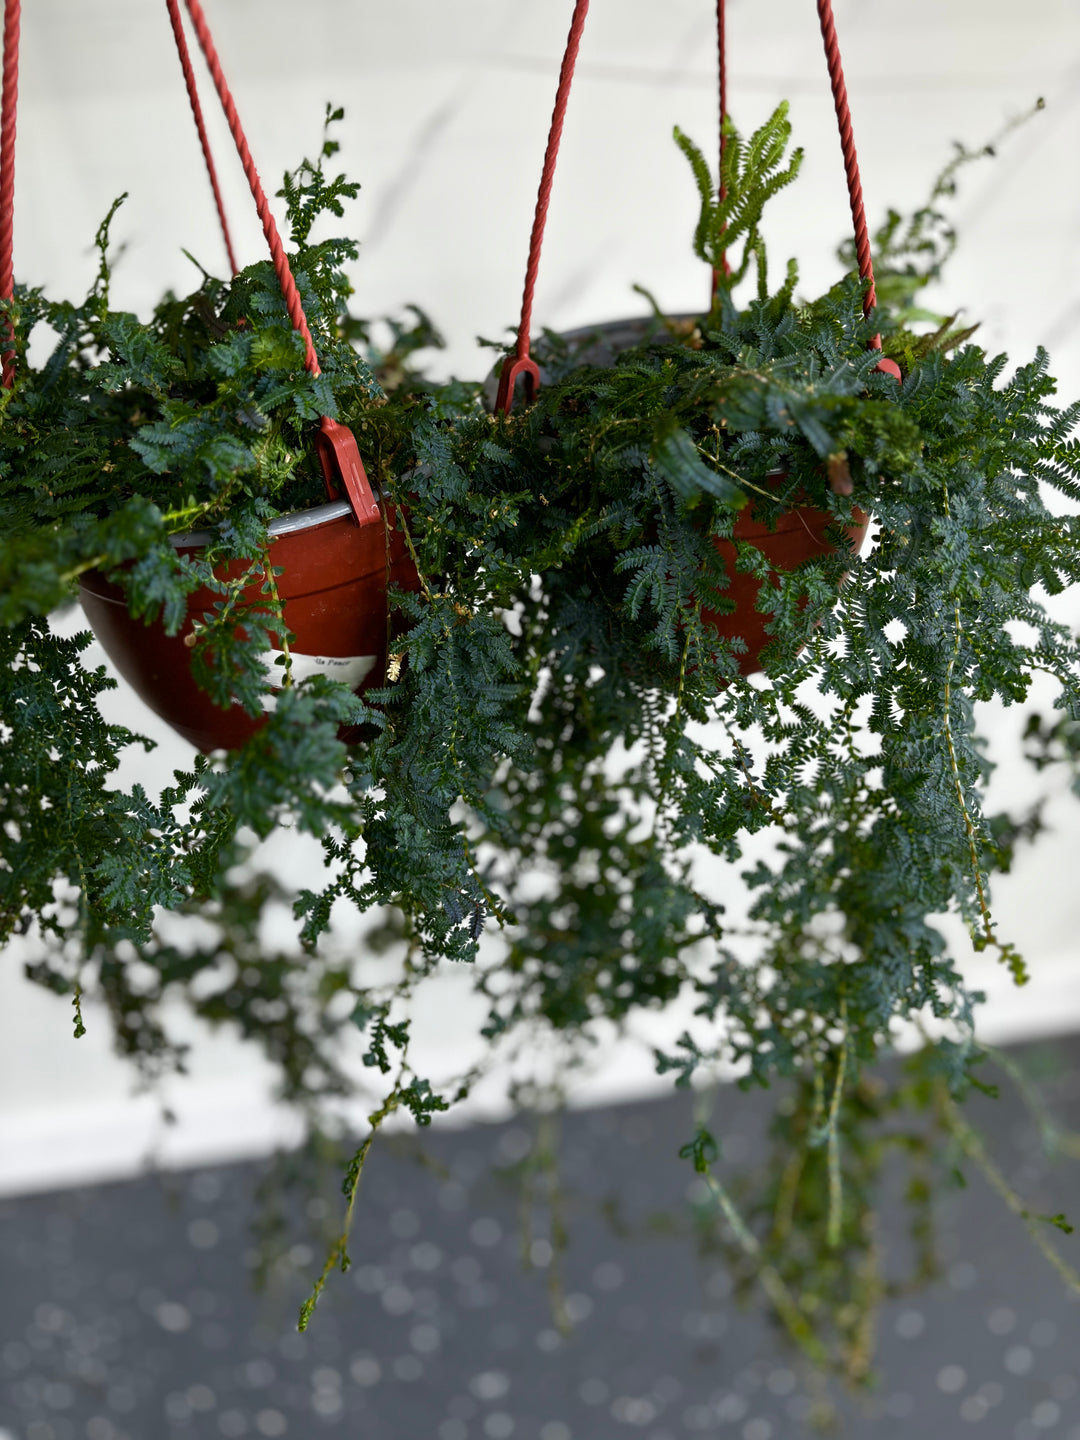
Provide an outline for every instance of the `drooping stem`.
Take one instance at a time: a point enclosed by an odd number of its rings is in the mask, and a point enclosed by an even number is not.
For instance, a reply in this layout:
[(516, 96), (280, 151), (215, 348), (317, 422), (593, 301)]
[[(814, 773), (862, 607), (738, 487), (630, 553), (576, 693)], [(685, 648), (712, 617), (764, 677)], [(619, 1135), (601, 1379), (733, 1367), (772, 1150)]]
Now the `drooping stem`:
[(842, 1000), (840, 1007), (841, 1022), (844, 1028), (837, 1064), (837, 1073), (829, 1109), (828, 1132), (829, 1211), (828, 1218), (827, 1241), (830, 1248), (838, 1248), (841, 1242), (843, 1205), (842, 1176), (840, 1157), (839, 1113), (842, 1100), (846, 1074), (848, 1047), (846, 1000)]
[(282, 680), (284, 688), (290, 688), (293, 684), (292, 658), (283, 606), (278, 589), (275, 570), (267, 555), (263, 568), (267, 588), (272, 600), (275, 614), (281, 626), (280, 640), (284, 663)]
[(1059, 1253), (1046, 1237), (1045, 1228), (1046, 1223), (1062, 1223), (1062, 1217), (1045, 1217), (1033, 1213), (1011, 1186), (1000, 1168), (988, 1153), (981, 1137), (963, 1117), (944, 1084), (939, 1083), (939, 1099), (943, 1118), (948, 1129), (966, 1154), (979, 1168), (1011, 1212), (1021, 1219), (1037, 1247), (1073, 1291), (1080, 1295), (1080, 1274)]
[(946, 671), (944, 686), (944, 730), (952, 777), (958, 803), (964, 822), (972, 870), (983, 929), (983, 939), (987, 945), (995, 944), (996, 940), (984, 886), (981, 866), (979, 862), (976, 833), (964, 795), (952, 725), (952, 679), (959, 656), (963, 632), (959, 602), (954, 600), (955, 640)]
[(347, 1171), (347, 1205), (341, 1232), (333, 1244), (310, 1294), (301, 1306), (297, 1329), (302, 1332), (306, 1330), (331, 1272), (336, 1268), (346, 1271), (349, 1267), (348, 1245), (361, 1178), (369, 1152), (384, 1121), (399, 1108), (407, 1064), (406, 1057), (403, 1052), (399, 1073), (391, 1090), (380, 1107), (368, 1117), (369, 1131), (353, 1156)]
[(717, 1180), (709, 1169), (702, 1173), (706, 1184), (716, 1200), (737, 1242), (746, 1255), (756, 1263), (758, 1276), (762, 1287), (792, 1339), (815, 1364), (827, 1365), (827, 1352), (816, 1335), (793, 1294), (775, 1267), (762, 1260), (761, 1245), (741, 1215), (724, 1186)]

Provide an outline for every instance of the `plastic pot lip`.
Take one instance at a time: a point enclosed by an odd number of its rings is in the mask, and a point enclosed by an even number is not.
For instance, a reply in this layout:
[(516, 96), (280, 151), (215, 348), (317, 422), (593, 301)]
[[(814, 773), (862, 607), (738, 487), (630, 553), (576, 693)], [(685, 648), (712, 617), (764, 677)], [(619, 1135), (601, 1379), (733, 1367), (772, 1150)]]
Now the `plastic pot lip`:
[[(352, 511), (348, 499), (342, 498), (303, 510), (292, 512), (275, 518), (267, 524), (268, 534), (273, 538), (313, 529), (351, 515)], [(213, 531), (200, 530), (170, 537), (170, 544), (177, 549), (200, 548), (210, 544), (217, 538)]]
[(596, 335), (602, 337), (622, 331), (647, 333), (652, 326), (661, 343), (676, 343), (676, 337), (664, 331), (664, 319), (677, 324), (704, 319), (703, 314), (696, 312), (681, 312), (660, 318), (652, 314), (639, 316), (624, 316), (557, 332), (563, 340), (571, 342), (586, 340)]

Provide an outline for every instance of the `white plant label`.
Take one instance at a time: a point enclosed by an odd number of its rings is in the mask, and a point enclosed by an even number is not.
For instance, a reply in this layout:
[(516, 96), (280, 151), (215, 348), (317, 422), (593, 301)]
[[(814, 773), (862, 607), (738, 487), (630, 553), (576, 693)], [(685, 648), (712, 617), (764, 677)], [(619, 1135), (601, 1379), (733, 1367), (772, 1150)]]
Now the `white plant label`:
[[(356, 689), (373, 669), (378, 661), (376, 655), (347, 656), (325, 656), (304, 654), (290, 651), (293, 682), (299, 682), (320, 674)], [(285, 666), (276, 662), (282, 660), (283, 652), (275, 648), (261, 653), (260, 660), (272, 679), (279, 682), (282, 678)], [(262, 702), (264, 710), (273, 710), (276, 706), (276, 696), (263, 696)]]

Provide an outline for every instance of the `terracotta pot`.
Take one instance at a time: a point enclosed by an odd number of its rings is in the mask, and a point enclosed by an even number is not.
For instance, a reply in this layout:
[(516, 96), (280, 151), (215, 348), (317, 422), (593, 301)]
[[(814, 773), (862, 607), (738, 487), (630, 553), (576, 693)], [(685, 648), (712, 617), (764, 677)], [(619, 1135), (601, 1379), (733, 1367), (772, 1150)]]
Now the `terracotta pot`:
[[(805, 561), (822, 555), (835, 553), (836, 547), (826, 539), (826, 530), (835, 523), (831, 514), (813, 507), (801, 507), (785, 512), (777, 518), (774, 529), (752, 515), (752, 506), (748, 506), (735, 517), (734, 540), (748, 542), (761, 552), (774, 572), (789, 572)], [(739, 670), (744, 676), (761, 670), (760, 655), (772, 638), (765, 629), (773, 617), (756, 609), (761, 583), (754, 576), (735, 570), (736, 550), (733, 540), (714, 538), (713, 543), (721, 556), (729, 576), (728, 594), (737, 608), (726, 615), (704, 608), (701, 616), (725, 638), (741, 637), (748, 647), (738, 658)], [(845, 529), (857, 553), (864, 542), (869, 517), (856, 507), (856, 524)]]
[[(392, 511), (359, 525), (348, 500), (343, 499), (277, 518), (269, 524), (271, 563), (283, 570), (277, 581), (286, 624), (296, 637), (291, 649), (294, 676), (299, 679), (318, 672), (346, 682), (357, 692), (384, 682), (389, 638), (386, 594), (390, 581), (403, 589), (417, 588), (417, 575)], [(239, 747), (265, 723), (266, 716), (251, 717), (238, 705), (221, 709), (197, 686), (191, 671), (192, 650), (185, 641), (201, 614), (212, 611), (217, 594), (203, 587), (188, 599), (188, 615), (178, 634), (169, 637), (160, 621), (147, 624), (130, 616), (122, 590), (92, 570), (80, 579), (80, 599), (91, 627), (120, 674), (155, 713), (202, 752)], [(181, 553), (196, 554), (213, 538), (206, 532), (175, 537), (173, 543)], [(266, 601), (257, 582), (245, 593), (246, 599)], [(216, 573), (227, 577), (230, 568), (224, 565)], [(266, 653), (269, 665), (277, 652)]]

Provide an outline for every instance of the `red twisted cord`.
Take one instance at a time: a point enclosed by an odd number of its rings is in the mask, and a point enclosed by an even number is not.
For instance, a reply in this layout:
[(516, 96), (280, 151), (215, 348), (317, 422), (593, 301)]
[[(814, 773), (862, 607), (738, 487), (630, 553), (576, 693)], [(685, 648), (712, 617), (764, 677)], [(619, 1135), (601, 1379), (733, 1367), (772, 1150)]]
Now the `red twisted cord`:
[(537, 201), (527, 266), (517, 350), (519, 356), (528, 355), (533, 296), (538, 273), (540, 254), (569, 95), (581, 39), (590, 0), (576, 0), (565, 53), (563, 58)]
[(190, 104), (206, 165), (225, 244), (231, 272), (235, 276), (239, 270), (234, 251), (216, 171), (206, 131), (194, 73), (184, 32), (178, 0), (165, 0), (182, 68)]
[[(722, 179), (726, 142), (724, 127), (728, 114), (727, 89), (725, 0), (717, 0), (718, 79), (719, 83), (719, 144), (718, 148), (720, 172), (718, 195), (720, 202), (726, 198), (727, 191)], [(720, 253), (721, 266), (713, 269), (713, 296), (717, 293), (722, 275), (726, 277), (731, 273), (725, 250)]]
[[(859, 169), (853, 136), (852, 123), (832, 9), (831, 0), (817, 0), (817, 7), (839, 130), (854, 229), (857, 260), (861, 279), (868, 281), (863, 300), (864, 314), (868, 315), (876, 303), (871, 247), (865, 213)], [(880, 348), (880, 336), (871, 341), (872, 348)]]
[[(866, 219), (850, 112), (832, 9), (831, 0), (816, 0), (839, 129), (855, 237), (856, 251), (860, 278), (866, 283), (862, 311), (867, 317), (876, 304), (876, 296), (870, 239)], [(895, 361), (884, 357), (874, 368), (901, 381), (901, 372)], [(868, 342), (868, 349), (880, 351), (882, 347), (880, 334), (875, 334)]]
[(317, 377), (321, 372), (311, 335), (287, 257), (248, 145), (199, 0), (184, 0), (220, 101), (253, 196), (290, 319), (304, 341), (306, 369)]
[[(316, 378), (321, 372), (310, 331), (291, 269), (249, 148), (199, 0), (184, 1), (217, 92), (255, 202), (290, 319), (305, 343), (305, 368)], [(314, 440), (328, 495), (335, 499), (343, 486), (357, 522), (362, 525), (381, 522), (381, 511), (368, 481), (355, 437), (348, 427), (324, 415)], [(193, 75), (189, 82), (189, 95), (194, 87)]]
[(562, 63), (533, 222), (514, 361), (506, 358), (502, 368), (496, 411), (508, 414), (512, 404), (514, 382), (524, 373), (533, 393), (539, 380), (539, 371), (529, 356), (531, 317), (543, 238), (558, 154), (574, 71), (590, 0), (576, 0)]
[[(19, 41), (21, 8), (20, 0), (6, 0), (5, 7), (2, 100), (0, 104), (0, 300), (12, 302), (14, 287), (13, 260), (14, 180)], [(10, 388), (14, 381), (15, 358), (13, 325), (10, 316), (4, 322), (2, 336), (3, 360), (0, 381), (5, 388)]]
[(719, 89), (719, 139), (718, 150), (722, 166), (726, 142), (724, 126), (728, 113), (726, 51), (726, 13), (725, 0), (717, 0), (718, 79)]

